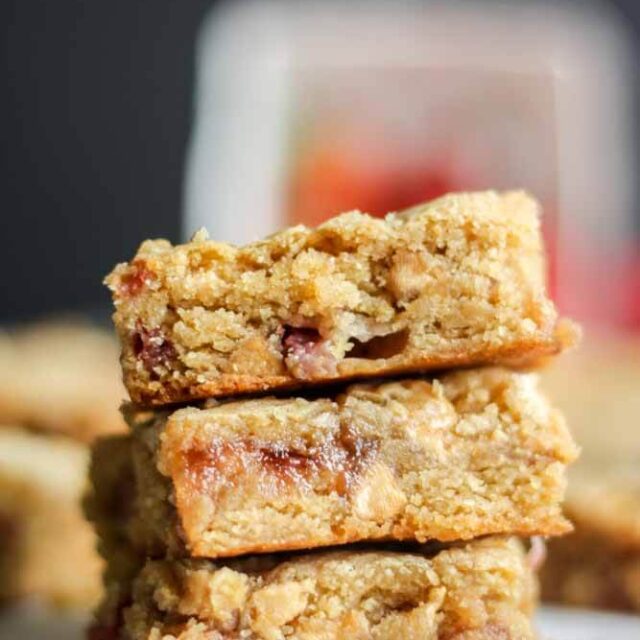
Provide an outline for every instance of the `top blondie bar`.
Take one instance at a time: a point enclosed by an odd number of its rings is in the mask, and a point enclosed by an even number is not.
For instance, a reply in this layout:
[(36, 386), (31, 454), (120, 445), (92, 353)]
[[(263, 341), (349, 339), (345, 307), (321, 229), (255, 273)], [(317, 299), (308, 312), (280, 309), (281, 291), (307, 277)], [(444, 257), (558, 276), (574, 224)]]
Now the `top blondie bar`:
[(118, 265), (106, 279), (115, 303), (114, 321), (121, 339), (124, 380), (133, 401), (146, 406), (266, 390), (303, 387), (344, 380), (483, 364), (525, 364), (558, 352), (575, 341), (576, 329), (571, 323), (560, 320), (545, 291), (544, 260), (537, 203), (524, 192), (485, 192), (452, 194), (381, 219), (356, 211), (340, 215), (315, 228), (296, 226), (242, 247), (212, 241), (202, 230), (187, 244), (173, 246), (166, 240), (146, 240), (131, 262)]

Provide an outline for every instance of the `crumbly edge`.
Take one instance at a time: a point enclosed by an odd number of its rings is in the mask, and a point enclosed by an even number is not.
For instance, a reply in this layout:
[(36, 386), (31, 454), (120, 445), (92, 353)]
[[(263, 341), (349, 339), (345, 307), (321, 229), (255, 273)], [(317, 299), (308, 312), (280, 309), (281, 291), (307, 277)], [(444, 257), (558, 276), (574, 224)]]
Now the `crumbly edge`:
[[(217, 375), (211, 380), (199, 376), (195, 382), (174, 371), (170, 379), (149, 381), (141, 379), (137, 371), (130, 370), (124, 365), (124, 380), (133, 401), (140, 406), (161, 408), (170, 405), (198, 402), (208, 398), (218, 398), (242, 396), (265, 392), (305, 393), (318, 387), (328, 387), (337, 383), (347, 384), (374, 378), (433, 374), (440, 371), (477, 366), (503, 365), (522, 371), (537, 368), (549, 358), (575, 346), (580, 341), (581, 329), (570, 320), (562, 319), (550, 335), (518, 340), (500, 345), (473, 344), (469, 342), (461, 342), (454, 348), (441, 350), (437, 353), (412, 357), (396, 356), (390, 359), (367, 360), (351, 358), (342, 361), (337, 374), (315, 376), (311, 379), (297, 378), (289, 374), (283, 375), (247, 374), (228, 373)], [(255, 357), (259, 359), (264, 355), (259, 349)]]
[[(556, 333), (557, 315), (544, 290), (542, 252), (536, 203), (522, 193), (455, 194), (384, 220), (352, 211), (311, 230), (296, 226), (259, 243), (236, 249), (198, 236), (191, 243), (174, 247), (162, 240), (144, 242), (132, 263), (119, 265), (107, 279), (116, 307), (114, 320), (122, 341), (125, 381), (133, 400), (147, 405), (221, 394), (372, 375), (401, 370), (469, 364), (546, 355), (562, 349), (562, 340)], [(302, 333), (306, 343), (289, 345), (287, 332)], [(310, 343), (308, 332), (317, 332)]]
[(136, 494), (135, 513), (132, 517), (129, 540), (134, 547), (151, 557), (160, 557), (166, 554), (174, 555), (180, 557), (189, 553), (185, 545), (185, 537), (175, 505), (175, 498), (170, 479), (160, 472), (157, 465), (156, 453), (159, 447), (159, 439), (162, 432), (161, 417), (156, 415), (152, 423), (144, 428), (135, 429), (132, 441), (132, 454), (136, 486)]
[[(576, 457), (576, 448), (561, 417), (536, 390), (536, 374), (519, 374), (497, 368), (452, 373), (430, 383), (423, 380), (353, 386), (333, 401), (325, 398), (312, 401), (263, 399), (225, 403), (203, 410), (193, 408), (154, 414), (134, 427), (134, 454), (140, 498), (134, 519), (138, 525), (136, 546), (157, 557), (164, 552), (177, 556), (191, 555), (215, 557), (331, 545), (376, 538), (458, 540), (494, 533), (555, 535), (571, 530), (560, 509), (565, 485), (565, 467)], [(278, 466), (287, 464), (281, 453), (291, 448), (297, 464), (326, 449), (327, 438), (344, 437), (344, 427), (352, 447), (354, 437), (363, 438), (360, 451), (379, 447), (386, 457), (376, 458), (355, 477), (353, 492), (342, 496), (330, 484), (313, 485), (308, 500), (289, 484), (275, 499), (244, 492), (250, 479), (237, 470), (228, 482), (236, 481), (231, 507), (207, 500), (209, 491), (192, 486), (193, 470), (185, 468), (180, 458), (191, 450), (210, 451), (215, 442), (246, 443), (278, 452)], [(420, 441), (428, 449), (423, 461), (413, 451)], [(407, 465), (410, 458), (414, 465), (400, 473), (394, 470)], [(286, 481), (296, 466), (282, 470)], [(499, 490), (501, 476), (509, 494)], [(272, 484), (271, 475), (256, 482)], [(499, 498), (501, 512), (491, 513)], [(205, 475), (219, 473), (214, 465)], [(451, 468), (465, 471), (452, 475)]]
[(339, 551), (287, 559), (251, 558), (223, 565), (206, 561), (149, 561), (134, 582), (132, 606), (124, 610), (124, 636), (130, 640), (165, 638), (185, 640), (205, 637), (214, 640), (237, 638), (265, 639), (314, 637), (323, 640), (345, 637), (387, 639), (422, 637), (428, 639), (499, 638), (524, 640), (533, 637), (530, 620), (536, 594), (535, 581), (520, 544), (514, 539), (486, 539), (441, 551), (433, 556), (414, 553), (373, 551)]

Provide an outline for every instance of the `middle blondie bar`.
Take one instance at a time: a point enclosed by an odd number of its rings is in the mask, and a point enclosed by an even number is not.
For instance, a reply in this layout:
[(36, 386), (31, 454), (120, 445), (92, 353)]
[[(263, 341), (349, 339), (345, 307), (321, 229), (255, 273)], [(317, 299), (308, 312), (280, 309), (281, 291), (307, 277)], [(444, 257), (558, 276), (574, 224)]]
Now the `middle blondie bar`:
[[(145, 414), (129, 412), (136, 483), (130, 528), (133, 545), (149, 555), (216, 557), (327, 546), (374, 539), (465, 540), (488, 534), (554, 535), (571, 529), (559, 509), (565, 487), (565, 466), (574, 459), (577, 451), (563, 420), (538, 392), (536, 375), (494, 368), (454, 372), (432, 380), (418, 379), (379, 384), (354, 385), (335, 398), (260, 398)], [(99, 464), (94, 464), (94, 473), (100, 475)]]

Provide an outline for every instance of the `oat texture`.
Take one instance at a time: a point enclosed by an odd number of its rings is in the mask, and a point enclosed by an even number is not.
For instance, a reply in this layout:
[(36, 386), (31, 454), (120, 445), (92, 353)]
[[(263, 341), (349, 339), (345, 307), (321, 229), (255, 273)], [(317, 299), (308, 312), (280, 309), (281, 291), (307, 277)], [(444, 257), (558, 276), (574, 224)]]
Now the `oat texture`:
[[(120, 617), (124, 620), (120, 637), (129, 640), (229, 640), (233, 639), (262, 640), (300, 639), (329, 640), (415, 640), (527, 640), (533, 638), (530, 619), (535, 597), (534, 579), (521, 545), (514, 539), (488, 539), (436, 552), (399, 552), (378, 550), (336, 551), (313, 555), (247, 558), (224, 564), (205, 560), (149, 561), (134, 581), (132, 604), (125, 607)], [(104, 620), (101, 629), (109, 629), (109, 620)]]
[(456, 193), (380, 220), (356, 211), (341, 215), (313, 229), (298, 225), (242, 248), (216, 242), (200, 231), (188, 244), (173, 246), (164, 239), (144, 242), (131, 262), (118, 265), (106, 279), (116, 307), (114, 319), (121, 340), (124, 380), (133, 401), (146, 406), (261, 390), (315, 385), (324, 382), (485, 363), (524, 363), (558, 351), (575, 340), (576, 328), (560, 320), (545, 291), (538, 204), (523, 192)]
[[(537, 375), (496, 368), (452, 372), (437, 379), (354, 385), (335, 398), (249, 399), (175, 411), (128, 415), (133, 428), (132, 447), (136, 478), (126, 536), (139, 551), (153, 555), (212, 557), (319, 547), (373, 539), (452, 541), (496, 533), (555, 535), (571, 529), (561, 512), (566, 467), (576, 455), (576, 448), (560, 414), (553, 410), (536, 388)], [(110, 494), (109, 485), (97, 478), (94, 491)], [(97, 466), (113, 467), (113, 456)]]

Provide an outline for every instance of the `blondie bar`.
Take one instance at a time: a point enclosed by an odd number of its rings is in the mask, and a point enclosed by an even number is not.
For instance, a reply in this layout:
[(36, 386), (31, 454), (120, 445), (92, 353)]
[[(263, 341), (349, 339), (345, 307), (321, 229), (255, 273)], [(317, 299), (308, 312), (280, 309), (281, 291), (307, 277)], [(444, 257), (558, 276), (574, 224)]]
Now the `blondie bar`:
[[(129, 413), (137, 494), (128, 531), (134, 546), (151, 555), (214, 557), (318, 547), (375, 539), (460, 541), (488, 534), (553, 535), (571, 529), (559, 509), (565, 486), (565, 469), (577, 452), (561, 416), (551, 408), (536, 389), (536, 375), (494, 368), (453, 372), (438, 379), (355, 385), (334, 398), (250, 399), (181, 409), (174, 412)], [(94, 480), (95, 491), (110, 491), (103, 481)]]
[(134, 402), (145, 406), (264, 390), (298, 387), (332, 381), (490, 363), (524, 363), (558, 351), (575, 340), (576, 330), (571, 323), (560, 320), (545, 292), (543, 256), (537, 203), (522, 192), (453, 194), (381, 220), (359, 212), (344, 213), (314, 229), (297, 226), (250, 245), (237, 247), (209, 240), (201, 231), (188, 244), (173, 246), (165, 240), (145, 241), (131, 263), (118, 265), (106, 280), (116, 305), (114, 319), (122, 344), (122, 362), (125, 383)]
[(582, 448), (581, 459), (571, 472), (566, 507), (569, 516), (575, 524), (575, 532), (566, 537), (548, 541), (549, 558), (542, 571), (543, 595), (547, 600), (569, 604), (640, 612), (640, 431), (640, 341), (592, 337), (584, 347), (546, 372), (543, 380), (555, 400), (567, 413)]
[(2, 426), (0, 430), (0, 600), (32, 596), (46, 603), (77, 608), (89, 608), (97, 602), (100, 591), (100, 572), (103, 565), (94, 550), (95, 536), (88, 524), (81, 516), (80, 497), (85, 488), (85, 477), (89, 451), (85, 446), (63, 438), (31, 433), (22, 429)]
[(12, 331), (0, 331), (0, 423), (19, 425), (34, 431), (64, 435), (83, 442), (91, 441), (96, 435), (124, 430), (124, 424), (117, 408), (126, 394), (118, 375), (118, 349), (115, 337), (90, 325), (76, 321), (51, 321), (35, 324)]
[(590, 607), (640, 611), (640, 458), (633, 469), (618, 469), (613, 477), (601, 474), (596, 478), (582, 478), (574, 473), (567, 511), (575, 524), (577, 530), (565, 539), (554, 540), (549, 546), (549, 556), (543, 574), (544, 595), (547, 600)]
[(528, 640), (534, 638), (530, 618), (535, 600), (535, 580), (522, 547), (516, 539), (487, 539), (438, 551), (416, 549), (412, 551), (348, 550), (296, 556), (251, 557), (221, 564), (206, 560), (149, 561), (134, 581), (132, 602), (116, 615), (101, 618), (89, 638), (120, 638), (128, 640), (225, 640), (229, 639), (262, 640), (416, 640)]

